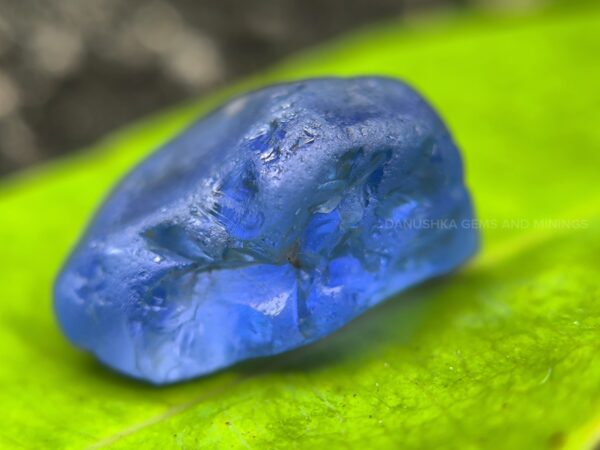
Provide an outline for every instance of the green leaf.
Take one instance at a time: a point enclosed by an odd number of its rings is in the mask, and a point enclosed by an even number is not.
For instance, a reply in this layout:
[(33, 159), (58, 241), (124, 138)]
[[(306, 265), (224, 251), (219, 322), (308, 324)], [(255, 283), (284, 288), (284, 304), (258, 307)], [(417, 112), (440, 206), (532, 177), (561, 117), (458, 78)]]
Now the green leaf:
[[(461, 17), (399, 23), (365, 31), (286, 62), (274, 70), (205, 101), (189, 105), (148, 120), (104, 140), (92, 151), (9, 180), (0, 190), (0, 376), (2, 421), (0, 446), (7, 448), (244, 448), (472, 448), (501, 449), (592, 448), (600, 434), (600, 240), (600, 85), (600, 10), (592, 7), (576, 12), (557, 11), (513, 18)], [(127, 169), (207, 108), (236, 91), (278, 80), (328, 74), (348, 75), (374, 73), (403, 77), (425, 93), (446, 119), (464, 153), (468, 178), (483, 230), (483, 252), (460, 272), (424, 285), (388, 301), (329, 338), (305, 349), (247, 364), (189, 383), (159, 389), (116, 375), (70, 345), (61, 335), (53, 318), (50, 291), (54, 275), (100, 199)]]

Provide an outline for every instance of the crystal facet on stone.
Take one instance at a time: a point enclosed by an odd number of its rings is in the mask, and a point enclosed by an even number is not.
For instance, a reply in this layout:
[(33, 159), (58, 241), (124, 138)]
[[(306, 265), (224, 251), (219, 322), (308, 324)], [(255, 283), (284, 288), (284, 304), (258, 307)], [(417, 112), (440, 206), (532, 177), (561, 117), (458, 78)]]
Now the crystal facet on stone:
[(478, 233), (468, 225), (473, 217), (459, 153), (442, 121), (420, 95), (400, 81), (378, 77), (362, 77), (349, 79), (321, 78), (272, 86), (236, 98), (199, 121), (136, 167), (106, 200), (59, 275), (55, 287), (55, 309), (61, 326), (70, 340), (116, 370), (160, 385), (206, 374), (248, 358), (277, 354), (308, 343), (331, 333), (381, 301), (418, 282), (451, 271), (477, 251)]

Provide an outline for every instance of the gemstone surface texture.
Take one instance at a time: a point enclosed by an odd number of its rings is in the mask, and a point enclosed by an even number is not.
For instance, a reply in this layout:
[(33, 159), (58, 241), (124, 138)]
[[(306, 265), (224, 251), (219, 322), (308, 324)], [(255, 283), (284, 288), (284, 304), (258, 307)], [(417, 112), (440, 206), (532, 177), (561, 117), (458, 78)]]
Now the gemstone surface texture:
[(328, 335), (379, 302), (420, 281), (451, 271), (477, 251), (478, 235), (470, 225), (473, 214), (469, 195), (464, 185), (461, 157), (441, 119), (419, 94), (400, 81), (378, 77), (314, 79), (272, 86), (238, 97), (200, 120), (138, 165), (107, 198), (58, 276), (55, 286), (55, 310), (61, 327), (71, 342), (94, 353), (102, 362), (123, 373), (158, 384), (174, 382), (210, 373), (244, 359), (281, 353)]

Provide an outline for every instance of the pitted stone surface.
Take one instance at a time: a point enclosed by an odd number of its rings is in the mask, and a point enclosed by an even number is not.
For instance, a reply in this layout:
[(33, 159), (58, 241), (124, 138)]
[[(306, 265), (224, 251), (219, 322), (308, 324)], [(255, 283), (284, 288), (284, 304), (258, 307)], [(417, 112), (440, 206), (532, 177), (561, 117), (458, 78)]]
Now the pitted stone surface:
[(460, 155), (443, 123), (421, 96), (400, 81), (376, 77), (314, 79), (269, 87), (237, 98), (203, 118), (136, 167), (106, 200), (58, 277), (55, 288), (55, 309), (63, 330), (74, 343), (94, 353), (103, 362), (121, 372), (156, 383), (167, 383), (206, 374), (248, 358), (275, 354), (303, 345), (333, 332), (370, 307), (413, 284), (450, 271), (476, 252), (477, 234), (469, 225), (473, 210), (464, 184)]

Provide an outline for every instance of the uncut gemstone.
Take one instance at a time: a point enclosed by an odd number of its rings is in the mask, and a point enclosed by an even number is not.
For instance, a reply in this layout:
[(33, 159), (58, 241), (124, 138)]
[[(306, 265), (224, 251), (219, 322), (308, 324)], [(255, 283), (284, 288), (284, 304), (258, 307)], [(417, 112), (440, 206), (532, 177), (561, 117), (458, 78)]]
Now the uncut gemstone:
[(377, 77), (314, 79), (272, 86), (238, 97), (195, 123), (136, 167), (107, 198), (63, 268), (55, 284), (55, 309), (62, 329), (73, 343), (94, 353), (105, 364), (128, 375), (160, 384), (204, 375), (245, 359), (276, 354), (310, 343), (338, 329), (369, 308), (416, 283), (451, 271), (476, 252), (478, 236), (470, 225), (474, 212), (464, 183), (460, 154), (440, 118), (421, 96), (401, 81)]

